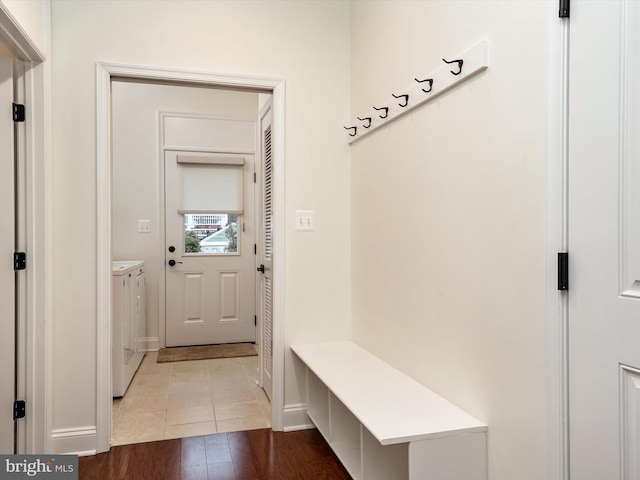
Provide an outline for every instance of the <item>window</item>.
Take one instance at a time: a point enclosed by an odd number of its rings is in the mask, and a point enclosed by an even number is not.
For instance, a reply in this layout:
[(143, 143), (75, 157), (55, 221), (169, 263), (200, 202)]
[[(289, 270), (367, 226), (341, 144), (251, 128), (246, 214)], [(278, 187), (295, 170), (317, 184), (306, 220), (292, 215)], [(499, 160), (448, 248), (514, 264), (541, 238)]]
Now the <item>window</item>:
[(208, 254), (221, 255), (238, 254), (238, 246), (240, 233), (238, 227), (238, 215), (229, 213), (225, 214), (206, 215), (200, 214), (184, 214), (184, 242), (185, 254)]

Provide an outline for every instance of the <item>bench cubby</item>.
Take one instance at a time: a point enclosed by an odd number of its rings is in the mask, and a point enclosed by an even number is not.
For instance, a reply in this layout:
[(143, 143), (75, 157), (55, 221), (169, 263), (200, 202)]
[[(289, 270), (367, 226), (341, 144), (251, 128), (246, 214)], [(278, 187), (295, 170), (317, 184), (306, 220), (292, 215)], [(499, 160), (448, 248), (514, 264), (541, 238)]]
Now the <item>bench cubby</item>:
[(293, 345), (292, 350), (306, 367), (307, 413), (352, 477), (357, 480), (487, 480), (487, 426), (458, 407), (351, 341), (308, 345)]

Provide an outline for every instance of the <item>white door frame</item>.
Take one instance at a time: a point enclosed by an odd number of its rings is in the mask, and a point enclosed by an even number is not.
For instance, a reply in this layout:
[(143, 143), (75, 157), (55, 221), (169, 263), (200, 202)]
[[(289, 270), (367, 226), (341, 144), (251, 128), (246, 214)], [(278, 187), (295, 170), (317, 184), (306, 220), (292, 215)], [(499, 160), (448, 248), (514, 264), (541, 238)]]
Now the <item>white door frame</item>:
[[(51, 131), (48, 122), (50, 118), (50, 93), (51, 77), (48, 63), (44, 63), (45, 56), (31, 40), (4, 4), (0, 3), (0, 39), (16, 58), (17, 82), (16, 100), (24, 104), (27, 121), (18, 127), (16, 150), (18, 157), (18, 175), (20, 189), (17, 214), (18, 232), (18, 248), (27, 252), (27, 268), (19, 282), (19, 297), (17, 307), (19, 312), (17, 333), (18, 337), (17, 382), (18, 395), (27, 402), (27, 414), (25, 420), (18, 423), (18, 443), (17, 448), (19, 453), (39, 453), (51, 451), (52, 361), (52, 336), (51, 331), (52, 291), (51, 180)], [(44, 11), (43, 25), (49, 25), (49, 10)]]
[(110, 86), (112, 77), (172, 83), (177, 82), (217, 87), (244, 89), (273, 94), (274, 132), (274, 246), (274, 396), (272, 400), (273, 430), (283, 431), (284, 391), (284, 275), (285, 203), (285, 83), (283, 79), (250, 76), (228, 75), (109, 63), (96, 63), (96, 103), (97, 217), (97, 359), (97, 398), (96, 413), (97, 453), (104, 452), (110, 449), (112, 413), (110, 352), (111, 348), (111, 134), (111, 93)]
[(547, 480), (569, 480), (568, 435), (568, 339), (567, 335), (568, 309), (568, 291), (557, 291), (557, 254), (568, 250), (568, 176), (568, 106), (569, 18), (559, 18), (557, 2), (548, 2), (549, 25), (548, 32), (548, 72), (547, 135), (545, 189), (545, 327), (546, 389), (547, 433), (546, 438)]
[[(15, 400), (16, 352), (16, 344), (17, 332), (15, 328), (16, 313), (20, 311), (16, 302), (16, 292), (21, 292), (16, 287), (16, 278), (23, 279), (24, 275), (11, 269), (11, 254), (16, 251), (16, 220), (17, 202), (15, 201), (16, 183), (19, 173), (15, 163), (14, 147), (15, 141), (14, 131), (16, 126), (10, 115), (1, 115), (0, 120), (0, 133), (2, 148), (1, 161), (3, 176), (1, 181), (0, 194), (3, 210), (0, 221), (3, 231), (0, 240), (1, 261), (0, 297), (2, 297), (0, 308), (0, 338), (0, 393), (2, 409), (0, 413), (0, 452), (7, 454), (14, 453), (15, 433), (14, 428), (16, 423), (11, 417), (11, 402)], [(14, 67), (14, 57), (6, 52), (3, 44), (0, 56), (0, 96), (1, 112), (11, 111), (10, 103), (15, 102)]]

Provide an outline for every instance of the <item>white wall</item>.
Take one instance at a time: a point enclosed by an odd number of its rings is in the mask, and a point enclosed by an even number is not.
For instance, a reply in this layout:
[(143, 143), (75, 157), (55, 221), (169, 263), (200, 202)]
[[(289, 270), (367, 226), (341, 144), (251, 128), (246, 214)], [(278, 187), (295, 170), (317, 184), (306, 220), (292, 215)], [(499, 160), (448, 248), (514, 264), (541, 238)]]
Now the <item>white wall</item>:
[[(350, 14), (347, 2), (179, 1), (147, 2), (66, 1), (52, 3), (53, 54), (53, 169), (54, 326), (53, 339), (53, 429), (90, 427), (95, 424), (96, 246), (95, 62), (103, 61), (223, 73), (277, 77), (286, 79), (286, 250), (285, 335), (287, 343), (342, 338), (349, 335), (350, 293), (349, 193), (350, 184), (349, 151), (343, 140), (342, 122), (349, 116)], [(295, 208), (316, 210), (316, 230), (312, 233), (297, 233), (292, 228)], [(295, 404), (301, 401), (290, 355), (287, 354), (285, 403)]]
[(33, 43), (43, 54), (47, 55), (49, 47), (50, 5), (50, 0), (1, 0), (0, 2), (5, 6), (21, 27)]
[(393, 101), (391, 94), (414, 85), (414, 77), (425, 78), (442, 65), (441, 58), (452, 59), (485, 38), (491, 42), (491, 62), (489, 70), (352, 145), (352, 237), (353, 339), (418, 380), (427, 385), (489, 425), (489, 467), (491, 480), (545, 479), (544, 286), (544, 181), (549, 9), (546, 1), (352, 2), (352, 118), (372, 113), (371, 106)]
[[(474, 2), (452, 1), (398, 2), (339, 2), (156, 2), (152, 10), (145, 1), (109, 2), (66, 1), (53, 3), (54, 239), (53, 428), (60, 429), (95, 425), (95, 185), (95, 61), (102, 61), (285, 78), (287, 83), (286, 138), (286, 343), (348, 338), (352, 309), (354, 339), (489, 424), (490, 480), (544, 479), (544, 314), (543, 281), (545, 115), (547, 59), (547, 2)], [(442, 56), (456, 55), (486, 37), (492, 42), (492, 62), (489, 71), (348, 148), (342, 126), (413, 82), (413, 77), (437, 69)], [(292, 229), (295, 208), (316, 210), (316, 232), (300, 234)], [(294, 365), (287, 355), (285, 401), (292, 406), (301, 400)], [(380, 219), (390, 215), (393, 220), (380, 233)]]
[[(258, 120), (258, 94), (249, 92), (239, 92), (191, 87), (116, 81), (112, 85), (113, 184), (112, 191), (112, 256), (114, 260), (144, 260), (146, 269), (147, 313), (147, 336), (157, 343), (160, 331), (159, 321), (165, 318), (159, 314), (160, 304), (159, 286), (164, 275), (164, 240), (161, 215), (164, 198), (162, 191), (163, 180), (159, 148), (159, 112), (187, 113), (253, 119)], [(137, 222), (141, 219), (151, 220), (151, 233), (138, 233)]]

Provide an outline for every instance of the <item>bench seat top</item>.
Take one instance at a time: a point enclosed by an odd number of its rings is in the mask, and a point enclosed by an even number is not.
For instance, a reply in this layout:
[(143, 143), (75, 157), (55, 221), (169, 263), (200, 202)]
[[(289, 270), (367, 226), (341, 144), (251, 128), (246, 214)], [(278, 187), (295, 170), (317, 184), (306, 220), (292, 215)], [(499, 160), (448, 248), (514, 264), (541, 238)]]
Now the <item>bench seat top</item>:
[(334, 395), (342, 402), (368, 431), (383, 445), (396, 444), (447, 436), (480, 432), (486, 432), (487, 426), (447, 400), (351, 341), (291, 346), (293, 351)]

